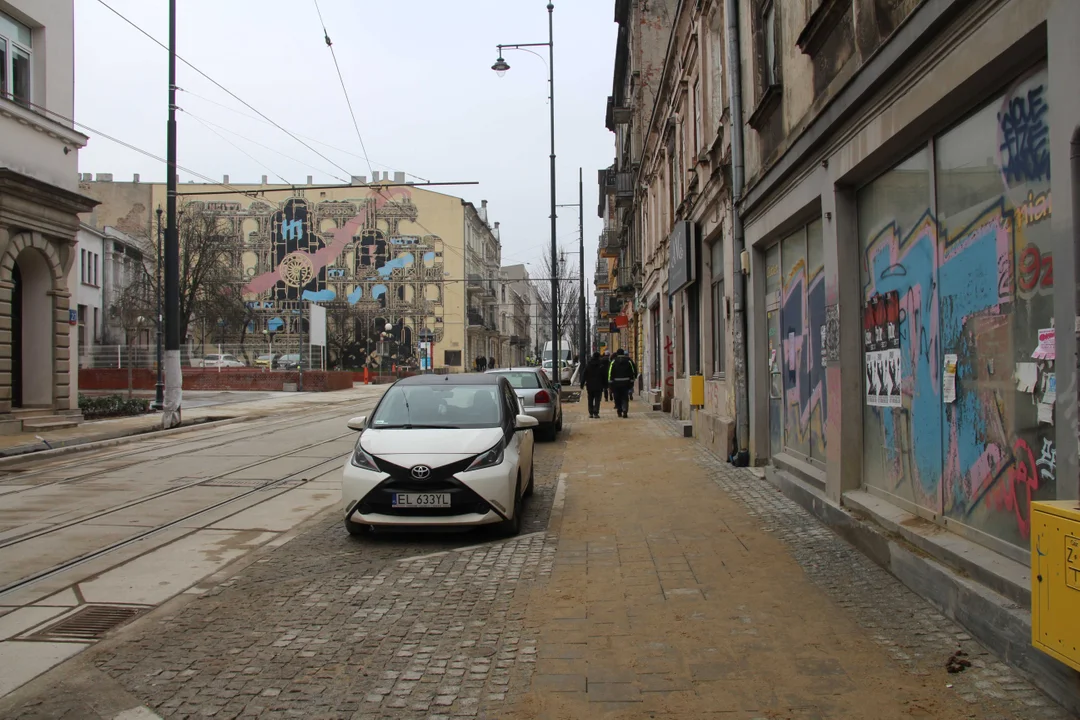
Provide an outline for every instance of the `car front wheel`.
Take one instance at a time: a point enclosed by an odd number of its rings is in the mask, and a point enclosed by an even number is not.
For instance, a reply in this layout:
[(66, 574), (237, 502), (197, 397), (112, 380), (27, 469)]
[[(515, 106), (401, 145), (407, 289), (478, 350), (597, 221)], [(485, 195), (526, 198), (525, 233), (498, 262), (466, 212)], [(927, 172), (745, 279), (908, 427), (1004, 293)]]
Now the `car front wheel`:
[(521, 516), (523, 505), (522, 496), (517, 489), (520, 482), (520, 475), (515, 485), (514, 491), (515, 497), (512, 517), (501, 522), (499, 526), (500, 534), (506, 537), (514, 537), (520, 533), (521, 525)]
[(370, 533), (371, 527), (372, 526), (355, 522), (346, 517), (344, 520), (344, 525), (350, 536), (357, 537), (361, 537)]

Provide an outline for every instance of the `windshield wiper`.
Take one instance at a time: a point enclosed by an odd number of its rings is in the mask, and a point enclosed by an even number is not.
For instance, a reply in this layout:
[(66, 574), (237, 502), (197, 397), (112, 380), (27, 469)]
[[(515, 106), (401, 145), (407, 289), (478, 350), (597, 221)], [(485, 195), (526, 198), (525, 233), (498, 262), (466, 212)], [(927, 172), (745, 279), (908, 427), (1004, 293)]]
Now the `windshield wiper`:
[(458, 426), (426, 424), (417, 424), (405, 423), (403, 424), (378, 424), (373, 426), (372, 429), (458, 429), (462, 429)]

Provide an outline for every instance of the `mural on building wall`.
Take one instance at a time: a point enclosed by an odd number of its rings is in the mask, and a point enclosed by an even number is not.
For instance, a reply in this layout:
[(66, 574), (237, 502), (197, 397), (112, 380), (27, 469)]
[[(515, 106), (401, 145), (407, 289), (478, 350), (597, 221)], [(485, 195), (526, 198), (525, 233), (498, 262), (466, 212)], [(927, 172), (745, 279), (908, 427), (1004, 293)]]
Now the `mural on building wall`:
[[(864, 258), (864, 302), (895, 290), (899, 295), (903, 402), (899, 408), (864, 408), (869, 415), (867, 443), (881, 442), (880, 468), (870, 461), (865, 469), (869, 483), (1005, 541), (1024, 546), (1029, 536), (1030, 500), (1054, 498), (1056, 487), (1052, 394), (1054, 360), (1033, 358), (1040, 328), (1051, 328), (1053, 276), (1050, 227), (1051, 207), (1045, 70), (1021, 81), (994, 107), (955, 131), (945, 155), (957, 148), (977, 160), (965, 166), (938, 169), (940, 217), (934, 217), (929, 208), (911, 228), (890, 223), (867, 239)], [(954, 401), (943, 395), (943, 366), (946, 353), (958, 356)], [(973, 149), (979, 124), (994, 123), (996, 115), (997, 147)], [(996, 168), (976, 165), (980, 156), (991, 157)]]
[[(406, 235), (399, 232), (402, 221), (419, 222), (419, 215), (409, 188), (385, 188), (363, 198), (337, 201), (307, 199), (302, 191), (276, 205), (259, 199), (246, 206), (238, 202), (209, 202), (193, 204), (221, 216), (240, 249), (245, 294), (256, 315), (255, 325), (280, 328), (279, 332), (296, 332), (302, 300), (326, 306), (330, 315), (353, 327), (351, 342), (342, 342), (339, 361), (354, 366), (377, 360), (378, 348), (399, 364), (413, 362), (420, 333), (427, 329), (436, 343), (443, 337), (443, 250), (441, 238), (435, 235)], [(393, 325), (388, 343), (380, 344), (386, 323)]]

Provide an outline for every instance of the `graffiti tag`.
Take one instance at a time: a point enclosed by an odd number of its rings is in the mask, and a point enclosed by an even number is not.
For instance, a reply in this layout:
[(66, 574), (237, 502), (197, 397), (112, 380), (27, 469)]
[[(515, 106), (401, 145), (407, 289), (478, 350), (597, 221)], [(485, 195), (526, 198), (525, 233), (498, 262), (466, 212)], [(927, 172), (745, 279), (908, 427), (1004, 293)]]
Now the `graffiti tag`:
[(999, 116), (1001, 167), (1006, 181), (1009, 185), (1050, 179), (1050, 156), (1048, 144), (1048, 128), (1045, 117), (1049, 109), (1043, 98), (1044, 87), (1041, 85), (1028, 91), (1026, 96), (1014, 97), (1007, 101)]

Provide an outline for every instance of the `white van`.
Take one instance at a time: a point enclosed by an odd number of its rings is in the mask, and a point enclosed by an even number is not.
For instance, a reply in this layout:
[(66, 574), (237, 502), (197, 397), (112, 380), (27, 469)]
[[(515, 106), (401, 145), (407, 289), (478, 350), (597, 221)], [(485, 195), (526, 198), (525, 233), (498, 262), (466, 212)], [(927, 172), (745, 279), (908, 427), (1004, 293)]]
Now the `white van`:
[[(570, 385), (574, 368), (571, 344), (568, 339), (562, 339), (560, 343), (559, 353), (561, 358), (560, 371), (558, 377), (561, 385)], [(549, 379), (554, 379), (553, 366), (553, 342), (547, 341), (544, 347), (542, 357), (542, 368)]]

